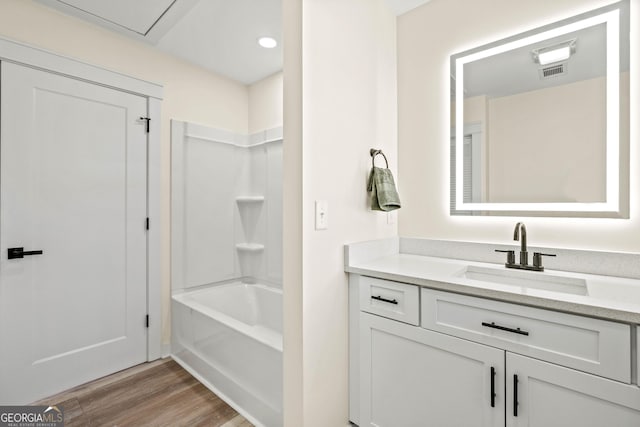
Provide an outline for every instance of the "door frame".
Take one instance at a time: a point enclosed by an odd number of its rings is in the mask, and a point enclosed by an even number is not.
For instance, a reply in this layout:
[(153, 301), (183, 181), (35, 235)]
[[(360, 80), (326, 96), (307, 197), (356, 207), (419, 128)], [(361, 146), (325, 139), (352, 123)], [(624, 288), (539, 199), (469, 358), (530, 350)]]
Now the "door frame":
[(147, 234), (147, 313), (150, 319), (147, 334), (147, 361), (161, 358), (165, 352), (162, 347), (161, 326), (162, 320), (161, 305), (161, 209), (160, 190), (161, 178), (160, 139), (161, 104), (163, 93), (163, 86), (135, 78), (113, 71), (89, 64), (48, 51), (4, 38), (0, 38), (0, 60), (54, 73), (145, 97), (147, 101), (147, 114), (152, 118), (149, 122), (149, 132), (147, 136), (147, 214), (150, 224)]

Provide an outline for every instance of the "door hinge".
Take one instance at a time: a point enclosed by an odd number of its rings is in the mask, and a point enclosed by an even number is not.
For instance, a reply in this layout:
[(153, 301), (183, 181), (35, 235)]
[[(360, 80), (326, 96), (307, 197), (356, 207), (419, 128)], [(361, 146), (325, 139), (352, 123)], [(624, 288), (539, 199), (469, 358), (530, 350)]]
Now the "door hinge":
[(138, 119), (146, 121), (146, 133), (149, 133), (150, 131), (150, 122), (151, 118), (147, 117), (141, 117)]
[(145, 222), (145, 226), (146, 230), (149, 230), (150, 226), (150, 222), (149, 217), (147, 217)]
[(146, 315), (145, 324), (146, 328), (149, 328), (149, 316), (148, 314)]

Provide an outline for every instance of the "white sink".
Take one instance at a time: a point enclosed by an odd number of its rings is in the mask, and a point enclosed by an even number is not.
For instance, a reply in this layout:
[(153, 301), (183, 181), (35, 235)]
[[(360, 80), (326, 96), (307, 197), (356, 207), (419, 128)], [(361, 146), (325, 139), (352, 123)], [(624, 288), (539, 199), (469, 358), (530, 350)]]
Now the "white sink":
[(537, 289), (555, 292), (579, 295), (588, 295), (587, 284), (585, 280), (581, 278), (566, 277), (553, 275), (541, 272), (535, 272), (519, 270), (499, 269), (476, 266), (467, 266), (458, 276), (472, 281), (476, 281), (488, 283), (508, 285), (523, 288)]

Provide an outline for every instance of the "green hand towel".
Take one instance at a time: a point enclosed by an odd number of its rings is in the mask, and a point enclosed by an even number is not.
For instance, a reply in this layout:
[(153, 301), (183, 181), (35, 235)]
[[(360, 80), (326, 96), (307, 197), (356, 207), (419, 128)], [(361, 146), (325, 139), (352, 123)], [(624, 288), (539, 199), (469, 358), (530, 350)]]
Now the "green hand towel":
[(373, 167), (369, 176), (368, 191), (371, 192), (371, 210), (388, 211), (392, 211), (401, 207), (399, 196), (396, 190), (393, 175), (389, 169), (383, 168)]

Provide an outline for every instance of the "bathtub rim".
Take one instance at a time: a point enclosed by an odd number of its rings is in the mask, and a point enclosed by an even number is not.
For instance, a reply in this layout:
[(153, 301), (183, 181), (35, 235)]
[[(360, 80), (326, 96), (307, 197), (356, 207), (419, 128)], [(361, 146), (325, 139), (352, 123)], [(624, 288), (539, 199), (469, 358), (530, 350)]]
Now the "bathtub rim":
[(196, 290), (186, 291), (171, 295), (172, 300), (222, 324), (250, 338), (279, 352), (283, 352), (283, 334), (265, 327), (253, 325), (249, 325), (219, 311), (193, 300), (193, 294), (201, 293), (216, 288), (221, 288), (242, 286), (251, 287), (259, 287), (282, 296), (282, 290), (274, 287), (259, 283), (255, 284), (251, 284), (240, 282), (233, 282), (217, 285), (209, 285), (205, 287), (201, 287)]

